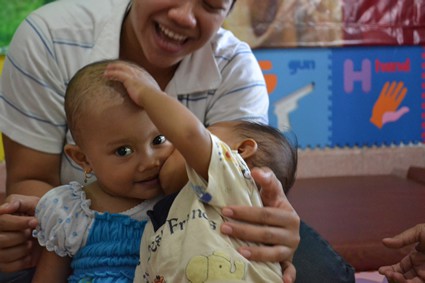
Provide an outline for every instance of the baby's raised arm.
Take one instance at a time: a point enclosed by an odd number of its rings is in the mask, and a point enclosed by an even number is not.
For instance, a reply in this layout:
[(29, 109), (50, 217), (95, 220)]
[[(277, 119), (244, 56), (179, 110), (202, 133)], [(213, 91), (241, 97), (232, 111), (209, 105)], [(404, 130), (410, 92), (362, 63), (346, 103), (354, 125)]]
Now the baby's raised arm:
[(185, 159), (188, 165), (192, 168), (206, 180), (208, 179), (208, 168), (212, 143), (209, 132), (193, 113), (179, 102), (171, 97), (161, 90), (159, 86), (149, 73), (137, 66), (126, 62), (115, 62), (108, 65), (105, 71), (105, 76), (109, 79), (119, 81), (124, 85), (131, 99), (146, 111), (152, 121), (162, 134), (166, 136), (180, 152)]

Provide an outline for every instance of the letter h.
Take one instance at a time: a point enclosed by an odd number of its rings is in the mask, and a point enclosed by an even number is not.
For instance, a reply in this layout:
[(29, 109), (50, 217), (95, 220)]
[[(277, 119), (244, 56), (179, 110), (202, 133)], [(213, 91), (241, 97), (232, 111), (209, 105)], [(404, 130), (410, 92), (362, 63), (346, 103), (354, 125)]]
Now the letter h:
[(344, 62), (344, 91), (347, 93), (351, 93), (353, 90), (355, 81), (360, 81), (362, 86), (362, 90), (365, 92), (370, 92), (371, 88), (371, 64), (370, 60), (366, 59), (362, 60), (362, 66), (360, 71), (354, 71), (354, 64), (352, 60), (349, 59)]

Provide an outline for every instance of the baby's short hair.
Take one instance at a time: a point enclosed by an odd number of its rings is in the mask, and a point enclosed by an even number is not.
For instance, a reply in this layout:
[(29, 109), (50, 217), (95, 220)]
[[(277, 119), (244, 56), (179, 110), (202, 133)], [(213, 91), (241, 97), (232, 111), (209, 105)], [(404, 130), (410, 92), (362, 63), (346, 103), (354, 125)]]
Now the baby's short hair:
[(109, 63), (114, 62), (119, 60), (103, 60), (86, 65), (76, 72), (69, 82), (66, 91), (64, 104), (68, 127), (70, 130), (75, 140), (79, 139), (79, 130), (78, 126), (81, 120), (88, 111), (92, 112), (97, 110), (102, 112), (102, 105), (109, 102), (113, 99), (120, 97), (127, 97), (127, 96), (124, 86), (119, 81), (112, 81), (108, 79), (103, 75), (106, 68)]
[(250, 160), (253, 166), (258, 167), (269, 167), (275, 174), (281, 183), (286, 194), (294, 184), (298, 160), (297, 149), (297, 142), (294, 134), (292, 134), (293, 138), (291, 141), (287, 135), (286, 135), (275, 128), (268, 125), (254, 122), (245, 121), (241, 121), (236, 124), (235, 129), (237, 134), (244, 138), (251, 138), (256, 141), (258, 149), (254, 157)]

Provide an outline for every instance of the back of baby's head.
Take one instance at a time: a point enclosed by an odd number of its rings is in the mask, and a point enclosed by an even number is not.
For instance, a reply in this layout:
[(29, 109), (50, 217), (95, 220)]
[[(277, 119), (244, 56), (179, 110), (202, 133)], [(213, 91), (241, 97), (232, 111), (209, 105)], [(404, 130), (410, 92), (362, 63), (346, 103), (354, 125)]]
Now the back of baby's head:
[(103, 111), (103, 107), (115, 99), (125, 99), (127, 96), (124, 88), (120, 82), (108, 80), (103, 75), (107, 65), (117, 60), (104, 60), (87, 65), (79, 70), (72, 78), (68, 85), (65, 96), (65, 110), (68, 126), (74, 138), (77, 139), (80, 125), (84, 125), (84, 121), (80, 123), (81, 120), (85, 119), (85, 115), (97, 111)]
[(297, 142), (295, 137), (292, 133), (291, 140), (289, 138), (289, 133), (286, 135), (278, 130), (268, 125), (252, 122), (242, 121), (236, 125), (235, 129), (238, 134), (245, 138), (251, 138), (255, 140), (257, 144), (257, 151), (254, 157), (250, 160), (255, 167), (269, 167), (275, 174), (281, 183), (286, 194), (294, 183), (295, 179), (298, 158), (297, 151)]

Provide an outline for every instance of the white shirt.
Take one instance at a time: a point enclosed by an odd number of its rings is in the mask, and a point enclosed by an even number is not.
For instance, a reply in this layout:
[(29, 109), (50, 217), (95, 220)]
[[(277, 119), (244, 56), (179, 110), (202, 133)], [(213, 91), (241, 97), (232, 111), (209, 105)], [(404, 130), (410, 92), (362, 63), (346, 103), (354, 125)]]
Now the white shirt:
[[(62, 0), (45, 5), (28, 16), (17, 30), (12, 41), (4, 64), (0, 87), (0, 131), (13, 140), (27, 147), (44, 152), (63, 155), (61, 174), (62, 183), (73, 181), (83, 182), (83, 174), (80, 168), (63, 153), (63, 144), (74, 142), (67, 128), (63, 105), (66, 86), (74, 74), (85, 65), (100, 60), (117, 58), (119, 54), (119, 41), (121, 26), (130, 2), (129, 0)], [(268, 97), (264, 79), (256, 60), (249, 46), (235, 38), (231, 32), (220, 29), (210, 42), (200, 49), (184, 58), (165, 91), (171, 96), (176, 97), (185, 105), (207, 126), (222, 121), (246, 119), (267, 123)]]

